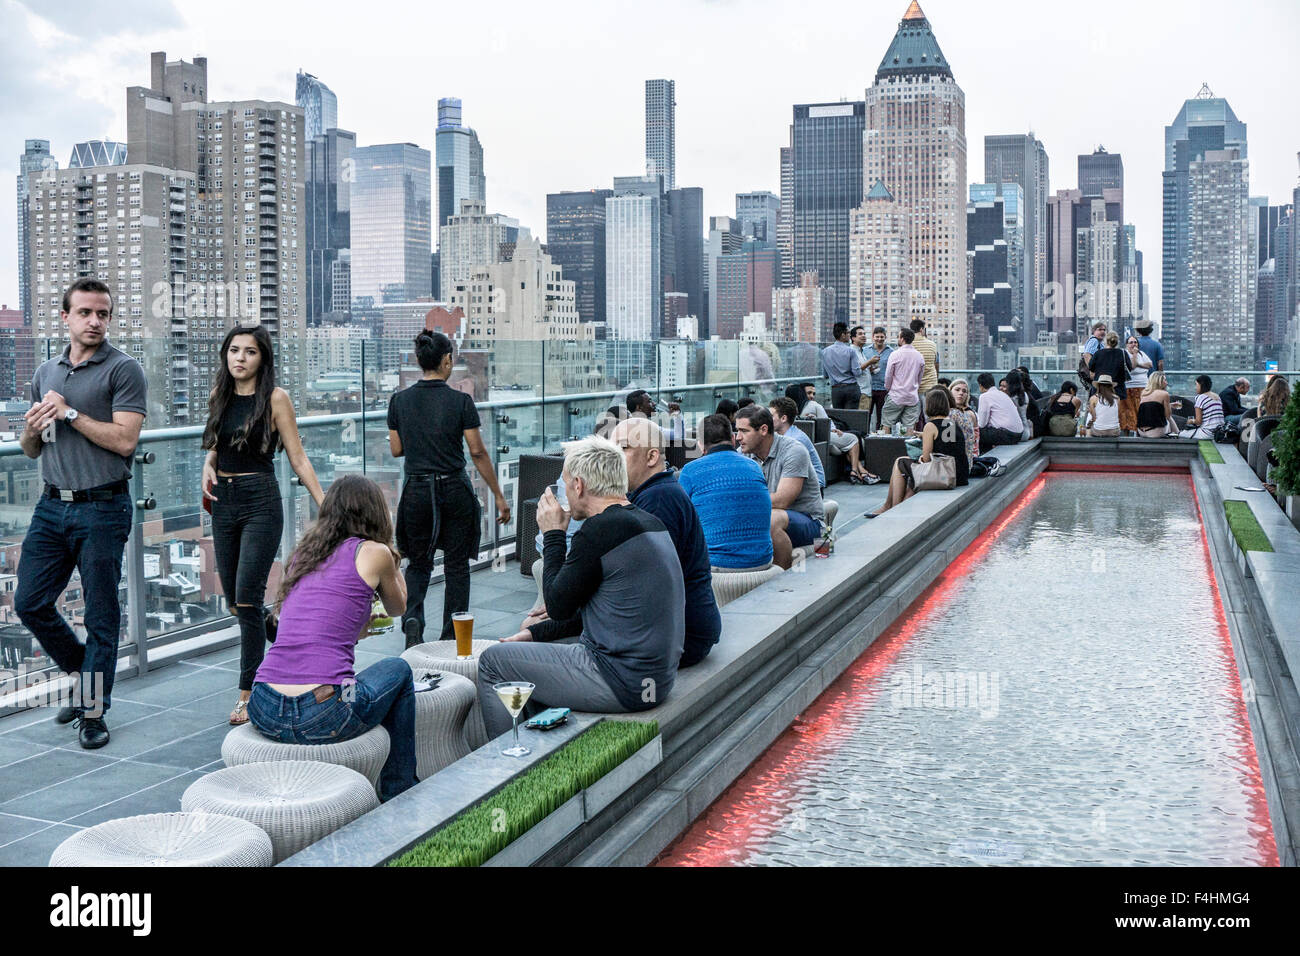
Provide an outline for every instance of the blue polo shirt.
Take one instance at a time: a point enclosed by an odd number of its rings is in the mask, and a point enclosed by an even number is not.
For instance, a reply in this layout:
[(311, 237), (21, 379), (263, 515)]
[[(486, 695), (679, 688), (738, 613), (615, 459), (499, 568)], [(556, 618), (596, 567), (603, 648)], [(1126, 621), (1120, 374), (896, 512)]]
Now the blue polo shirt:
[(702, 525), (711, 563), (714, 567), (739, 569), (762, 567), (772, 562), (771, 522), (771, 499), (761, 467), (732, 448), (720, 444), (687, 464), (680, 473), (679, 482), (690, 498)]

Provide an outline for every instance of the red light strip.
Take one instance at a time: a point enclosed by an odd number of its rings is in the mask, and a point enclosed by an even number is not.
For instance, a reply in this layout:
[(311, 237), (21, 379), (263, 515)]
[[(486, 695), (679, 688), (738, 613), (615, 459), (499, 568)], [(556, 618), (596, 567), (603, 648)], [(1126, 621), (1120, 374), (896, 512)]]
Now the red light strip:
[[(789, 816), (781, 807), (789, 807), (798, 785), (792, 782), (809, 762), (830, 757), (841, 741), (832, 732), (842, 728), (846, 711), (862, 708), (878, 691), (877, 680), (894, 664), (903, 648), (949, 604), (948, 596), (974, 563), (981, 560), (1004, 530), (1038, 497), (1053, 472), (1043, 472), (1015, 503), (1003, 511), (935, 580), (814, 703), (655, 861), (654, 866), (725, 866), (738, 864), (751, 854), (751, 846), (768, 838)], [(1275, 867), (1279, 862), (1254, 746), (1220, 596), (1211, 565), (1203, 521), (1201, 528), (1207, 576), (1212, 583), (1216, 618), (1242, 773), (1261, 863)], [(1192, 477), (1184, 471), (1192, 488), (1197, 514), (1201, 517)]]
[(1033, 502), (1045, 487), (1046, 474), (1037, 477), (1014, 504), (1003, 511), (874, 642), (711, 806), (653, 865), (671, 866), (731, 866), (750, 854), (749, 846), (774, 832), (787, 815), (772, 811), (788, 801), (795, 788), (789, 782), (810, 761), (830, 756), (839, 746), (831, 731), (839, 728), (847, 711), (858, 709), (879, 691), (878, 680), (895, 662), (901, 650), (949, 604), (948, 596), (971, 566), (987, 552), (1005, 528)]
[(1193, 478), (1189, 473), (1188, 480), (1200, 524), (1202, 552), (1205, 569), (1205, 579), (1209, 581), (1213, 595), (1214, 625), (1220, 646), (1220, 659), (1225, 671), (1225, 691), (1233, 718), (1232, 724), (1242, 780), (1250, 810), (1250, 818), (1262, 866), (1280, 866), (1279, 855), (1268, 809), (1267, 800), (1234, 651), (1217, 580), (1215, 575), (1202, 513)]

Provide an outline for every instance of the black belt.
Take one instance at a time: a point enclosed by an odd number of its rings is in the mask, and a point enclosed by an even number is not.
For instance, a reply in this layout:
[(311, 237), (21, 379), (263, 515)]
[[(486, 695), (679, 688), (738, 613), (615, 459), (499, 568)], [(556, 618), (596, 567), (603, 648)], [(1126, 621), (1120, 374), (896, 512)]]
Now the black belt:
[(85, 490), (60, 489), (47, 483), (45, 493), (47, 497), (67, 502), (83, 502), (101, 500), (110, 500), (117, 495), (128, 493), (128, 484), (125, 479), (111, 484)]
[(449, 473), (429, 473), (407, 474), (406, 479), (412, 481), (423, 481), (436, 480), (440, 481), (458, 477), (463, 474), (463, 470)]

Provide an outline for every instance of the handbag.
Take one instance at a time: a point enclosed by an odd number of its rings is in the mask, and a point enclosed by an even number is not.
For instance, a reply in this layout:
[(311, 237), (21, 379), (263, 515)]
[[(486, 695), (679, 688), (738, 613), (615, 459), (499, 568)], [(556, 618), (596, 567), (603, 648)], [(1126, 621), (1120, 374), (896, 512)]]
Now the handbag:
[(912, 462), (911, 468), (915, 491), (938, 490), (949, 490), (956, 487), (956, 466), (954, 457), (940, 453), (932, 453), (930, 462), (919, 460)]

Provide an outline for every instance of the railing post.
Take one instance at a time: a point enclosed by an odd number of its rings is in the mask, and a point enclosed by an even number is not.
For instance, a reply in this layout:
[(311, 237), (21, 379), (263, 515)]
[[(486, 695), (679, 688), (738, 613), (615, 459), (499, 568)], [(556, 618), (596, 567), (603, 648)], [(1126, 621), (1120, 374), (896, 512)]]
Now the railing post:
[(282, 489), (282, 502), (284, 514), (281, 541), (281, 561), (287, 561), (295, 546), (296, 540), (297, 497), (295, 493), (294, 482), (296, 477), (286, 455), (282, 453), (276, 461), (277, 481)]
[(143, 479), (143, 455), (138, 453), (133, 456), (130, 490), (132, 503), (132, 523), (126, 547), (127, 579), (128, 632), (136, 648), (137, 674), (143, 674), (148, 671), (147, 622), (143, 552), (143, 528), (140, 502), (145, 499)]

